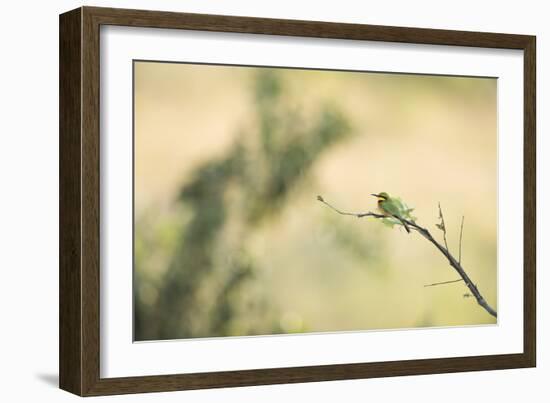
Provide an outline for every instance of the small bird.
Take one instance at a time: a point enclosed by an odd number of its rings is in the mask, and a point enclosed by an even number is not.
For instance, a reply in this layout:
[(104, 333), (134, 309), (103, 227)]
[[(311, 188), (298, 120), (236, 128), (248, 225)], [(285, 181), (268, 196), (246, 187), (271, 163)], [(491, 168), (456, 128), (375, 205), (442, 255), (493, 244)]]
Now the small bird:
[(397, 219), (403, 226), (408, 233), (410, 233), (410, 229), (406, 222), (400, 217), (401, 212), (402, 208), (401, 209), (402, 204), (399, 199), (391, 198), (387, 192), (382, 192), (380, 193), (371, 195), (378, 198), (378, 210), (384, 215)]

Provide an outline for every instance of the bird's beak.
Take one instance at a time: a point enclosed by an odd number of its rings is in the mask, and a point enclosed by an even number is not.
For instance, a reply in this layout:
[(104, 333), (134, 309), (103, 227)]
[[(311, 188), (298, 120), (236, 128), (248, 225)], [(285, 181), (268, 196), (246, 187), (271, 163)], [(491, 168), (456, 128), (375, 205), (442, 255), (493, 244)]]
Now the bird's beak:
[(377, 194), (372, 194), (370, 195), (377, 197), (381, 197)]

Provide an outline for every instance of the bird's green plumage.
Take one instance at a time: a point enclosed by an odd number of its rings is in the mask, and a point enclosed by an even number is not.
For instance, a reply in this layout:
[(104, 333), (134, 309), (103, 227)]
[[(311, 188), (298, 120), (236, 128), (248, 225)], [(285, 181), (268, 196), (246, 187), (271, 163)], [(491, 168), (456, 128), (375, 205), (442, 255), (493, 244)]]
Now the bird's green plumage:
[(397, 197), (391, 197), (387, 192), (382, 192), (378, 194), (372, 194), (379, 198), (378, 206), (382, 213), (386, 214), (390, 217), (385, 222), (390, 225), (399, 224), (403, 225), (407, 232), (410, 232), (409, 227), (404, 220), (415, 222), (415, 218), (411, 214), (414, 209), (410, 208)]
[(400, 216), (400, 214), (402, 210), (399, 205), (397, 201), (398, 200), (393, 199), (389, 198), (391, 199), (384, 200), (379, 203), (380, 207), (384, 210), (392, 215)]

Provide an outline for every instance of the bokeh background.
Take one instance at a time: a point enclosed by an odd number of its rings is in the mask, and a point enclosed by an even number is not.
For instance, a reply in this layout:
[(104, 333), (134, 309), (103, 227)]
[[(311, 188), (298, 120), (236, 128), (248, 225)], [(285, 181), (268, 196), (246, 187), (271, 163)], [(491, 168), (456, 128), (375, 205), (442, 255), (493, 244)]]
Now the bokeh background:
[(134, 336), (136, 341), (186, 338), (492, 324), (497, 321), (478, 305), (462, 282), (424, 288), (427, 284), (459, 278), (444, 258), (427, 240), (396, 227), (392, 229), (373, 219), (339, 216), (315, 199), (318, 194), (345, 211), (374, 211), (377, 201), (369, 194), (384, 191), (400, 196), (414, 211), (417, 221), (442, 241), (438, 228), (438, 202), (443, 207), (451, 252), (457, 255), (461, 218), (465, 216), (461, 263), (491, 306), (497, 308), (497, 152), (496, 79), (291, 69), (283, 69), (148, 62), (135, 62), (134, 264)]

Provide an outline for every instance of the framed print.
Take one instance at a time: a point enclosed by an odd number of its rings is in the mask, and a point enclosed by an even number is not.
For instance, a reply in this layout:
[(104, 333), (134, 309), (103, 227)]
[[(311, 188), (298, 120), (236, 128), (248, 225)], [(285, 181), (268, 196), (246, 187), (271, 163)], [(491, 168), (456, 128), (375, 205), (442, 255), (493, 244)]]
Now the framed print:
[(84, 7), (60, 15), (60, 388), (84, 396), (531, 367), (536, 363), (535, 284), (536, 204), (535, 117), (535, 36)]

